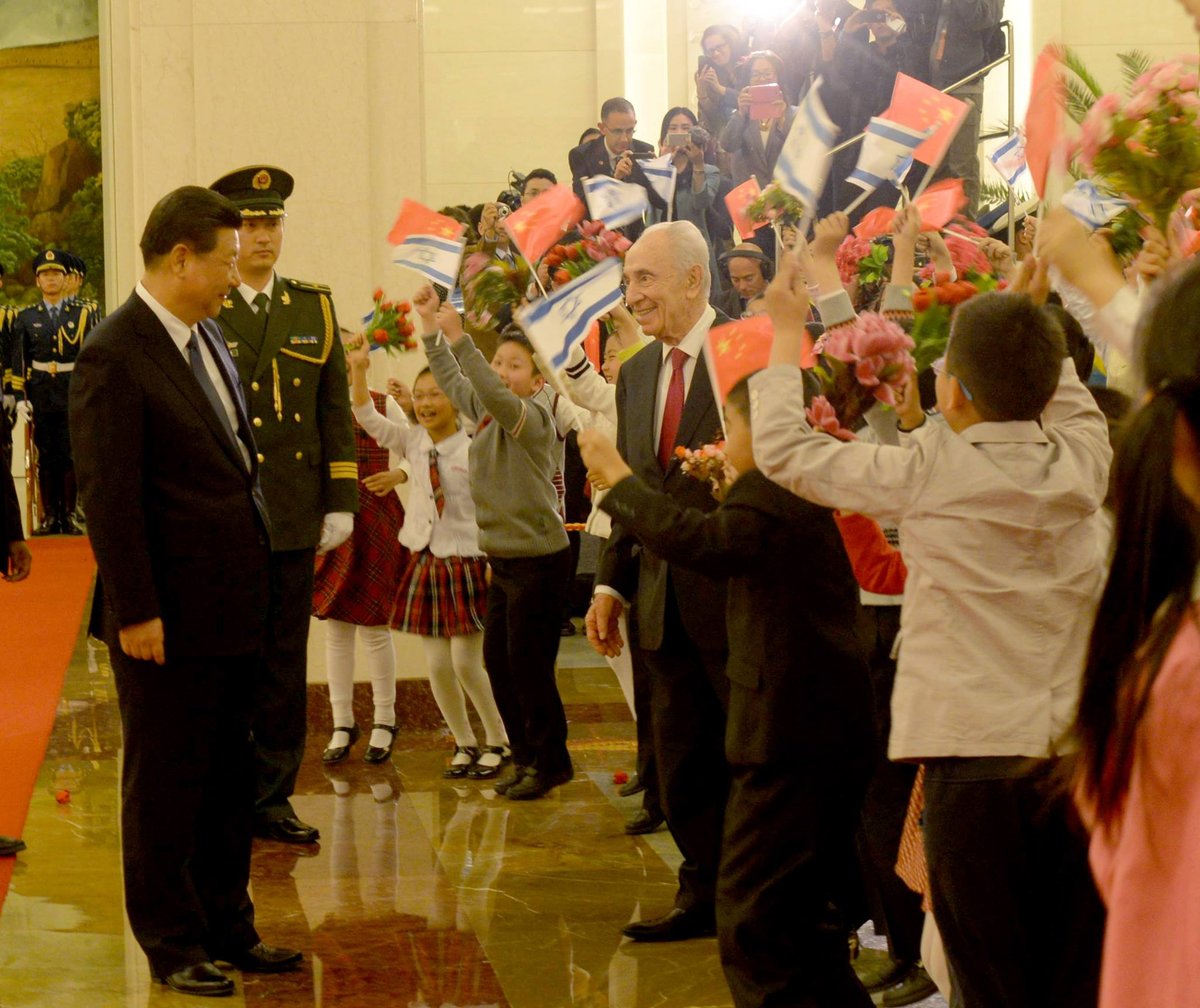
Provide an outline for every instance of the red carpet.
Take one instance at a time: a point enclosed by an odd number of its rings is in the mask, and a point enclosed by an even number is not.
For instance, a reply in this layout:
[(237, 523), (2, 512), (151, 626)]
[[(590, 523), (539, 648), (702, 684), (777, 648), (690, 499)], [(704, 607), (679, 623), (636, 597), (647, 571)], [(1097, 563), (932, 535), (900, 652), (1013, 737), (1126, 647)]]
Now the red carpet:
[[(95, 563), (86, 538), (57, 537), (31, 540), (33, 563), (30, 578), (15, 584), (0, 582), (0, 835), (21, 836), (36, 781), (52, 729), (66, 671), (78, 637), (84, 609), (95, 573)], [(0, 858), (0, 905), (2, 909), (15, 863), (13, 858)]]

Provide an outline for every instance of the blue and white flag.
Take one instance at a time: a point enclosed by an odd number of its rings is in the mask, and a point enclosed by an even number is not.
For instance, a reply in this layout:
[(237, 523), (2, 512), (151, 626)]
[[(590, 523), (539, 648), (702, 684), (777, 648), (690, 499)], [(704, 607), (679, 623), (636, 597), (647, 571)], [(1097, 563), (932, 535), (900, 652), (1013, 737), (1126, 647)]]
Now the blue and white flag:
[(411, 234), (394, 248), (393, 262), (413, 269), (431, 281), (452, 290), (456, 285), (465, 242), (431, 235)]
[(932, 130), (918, 130), (881, 117), (872, 117), (864, 133), (856, 167), (845, 179), (870, 193), (885, 183), (898, 184), (913, 163), (912, 153), (930, 134)]
[(649, 201), (645, 189), (640, 185), (617, 180), (608, 176), (600, 175), (584, 179), (583, 185), (590, 217), (601, 222), (611, 230), (640, 219), (649, 207)]
[(461, 314), (464, 310), (464, 296), (461, 288), (455, 287), (449, 294), (447, 300), (455, 310)]
[(676, 189), (677, 177), (677, 170), (674, 163), (674, 152), (669, 152), (661, 157), (641, 162), (640, 166), (647, 179), (654, 190), (664, 201), (669, 208), (673, 206), (673, 201)]
[(822, 192), (831, 164), (829, 154), (836, 140), (838, 129), (829, 116), (819, 96), (821, 79), (817, 78), (796, 111), (793, 122), (776, 163), (774, 176), (783, 188), (802, 202), (807, 213), (811, 215), (815, 210), (816, 202)]
[(1021, 173), (1026, 170), (1025, 139), (1021, 133), (1014, 133), (996, 148), (988, 157), (993, 166), (1009, 187), (1014, 186)]
[(622, 273), (622, 262), (616, 258), (607, 258), (585, 273), (559, 289), (518, 311), (517, 318), (529, 339), (542, 357), (555, 369), (563, 367), (572, 348), (585, 338), (592, 323), (615, 307), (621, 300), (620, 284)]
[(1061, 204), (1086, 226), (1093, 230), (1106, 225), (1131, 205), (1130, 201), (1101, 193), (1092, 181), (1080, 178), (1061, 198)]

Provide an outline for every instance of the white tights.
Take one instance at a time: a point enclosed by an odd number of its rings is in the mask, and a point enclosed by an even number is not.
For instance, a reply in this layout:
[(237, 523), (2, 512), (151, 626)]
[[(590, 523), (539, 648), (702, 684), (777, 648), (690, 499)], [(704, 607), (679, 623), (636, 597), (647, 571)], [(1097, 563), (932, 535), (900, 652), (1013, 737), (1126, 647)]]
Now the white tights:
[[(374, 704), (374, 724), (395, 725), (396, 672), (394, 651), (390, 628), (386, 625), (362, 626), (328, 618), (325, 622), (326, 634), (326, 666), (334, 728), (351, 726), (354, 722), (352, 707), (356, 635), (362, 640), (366, 654)], [(349, 740), (343, 733), (335, 732), (331, 745), (346, 745)], [(380, 732), (381, 739), (371, 743), (386, 746), (388, 734)]]
[(458, 746), (476, 746), (477, 740), (467, 714), (464, 692), (470, 697), (484, 727), (487, 746), (499, 746), (507, 744), (507, 737), (483, 664), (483, 636), (482, 632), (452, 637), (422, 637), (428, 666), (430, 684), (436, 702)]

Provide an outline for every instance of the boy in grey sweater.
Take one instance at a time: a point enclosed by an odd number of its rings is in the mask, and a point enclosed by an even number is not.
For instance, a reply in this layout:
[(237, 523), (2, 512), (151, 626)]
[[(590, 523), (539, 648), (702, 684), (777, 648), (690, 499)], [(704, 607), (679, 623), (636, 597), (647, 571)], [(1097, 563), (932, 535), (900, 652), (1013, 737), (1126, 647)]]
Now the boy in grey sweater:
[(433, 376), (463, 417), (476, 424), (468, 461), (481, 545), (491, 566), (484, 634), (484, 657), (493, 692), (510, 738), (514, 765), (496, 784), (496, 791), (514, 800), (535, 799), (574, 776), (566, 745), (567, 725), (555, 678), (563, 593), (570, 577), (570, 552), (552, 480), (556, 467), (557, 436), (552, 416), (537, 396), (545, 382), (534, 364), (532, 348), (522, 336), (503, 336), (490, 365), (464, 331), (458, 313), (426, 286), (412, 300), (423, 323), (423, 342)]

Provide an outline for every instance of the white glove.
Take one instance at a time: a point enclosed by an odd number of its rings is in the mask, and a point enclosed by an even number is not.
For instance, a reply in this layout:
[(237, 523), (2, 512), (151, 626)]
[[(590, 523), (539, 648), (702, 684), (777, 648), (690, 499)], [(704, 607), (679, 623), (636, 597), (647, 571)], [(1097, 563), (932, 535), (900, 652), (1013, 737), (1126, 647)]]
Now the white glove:
[(19, 417), (27, 423), (31, 421), (33, 416), (33, 412), (31, 404), (26, 400), (22, 399), (17, 402), (17, 413)]
[(317, 554), (321, 555), (333, 550), (341, 545), (349, 538), (353, 531), (354, 521), (354, 514), (345, 512), (327, 513), (324, 517), (320, 539), (317, 549)]

